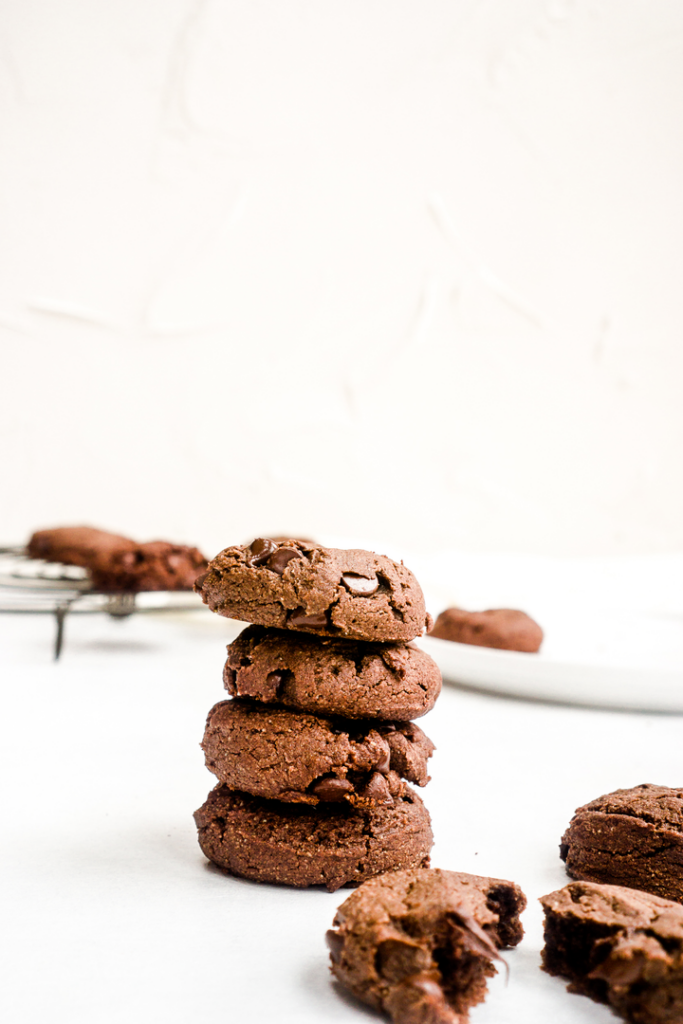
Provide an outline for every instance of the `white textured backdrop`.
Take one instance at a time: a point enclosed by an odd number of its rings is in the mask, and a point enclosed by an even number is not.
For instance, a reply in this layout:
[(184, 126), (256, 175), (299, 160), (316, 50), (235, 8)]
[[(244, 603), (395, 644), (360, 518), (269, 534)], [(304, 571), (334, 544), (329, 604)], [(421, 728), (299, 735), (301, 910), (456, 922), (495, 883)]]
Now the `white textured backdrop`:
[(576, 553), (656, 552), (683, 547), (683, 485), (680, 471), (683, 425), (683, 6), (676, 0), (90, 0), (4, 0), (0, 17), (0, 334), (2, 350), (2, 542), (22, 541), (34, 527), (86, 521), (146, 539), (156, 535), (217, 548), (262, 532), (349, 536), (393, 547)]

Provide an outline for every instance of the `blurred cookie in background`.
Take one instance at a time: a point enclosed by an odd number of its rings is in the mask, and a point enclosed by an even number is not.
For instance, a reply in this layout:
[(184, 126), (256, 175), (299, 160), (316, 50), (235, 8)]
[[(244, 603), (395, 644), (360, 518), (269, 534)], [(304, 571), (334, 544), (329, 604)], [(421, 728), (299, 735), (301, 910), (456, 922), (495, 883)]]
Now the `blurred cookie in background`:
[(492, 609), (479, 612), (473, 612), (454, 607), (442, 611), (429, 633), (431, 637), (467, 644), (530, 653), (539, 652), (543, 639), (543, 630), (531, 617), (522, 611), (513, 609)]

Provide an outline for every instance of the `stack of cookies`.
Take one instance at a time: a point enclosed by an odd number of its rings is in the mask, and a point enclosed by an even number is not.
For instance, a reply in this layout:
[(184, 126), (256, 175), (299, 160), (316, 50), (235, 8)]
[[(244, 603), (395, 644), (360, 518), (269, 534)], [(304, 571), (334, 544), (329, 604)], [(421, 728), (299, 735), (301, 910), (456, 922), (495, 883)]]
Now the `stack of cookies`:
[(409, 782), (423, 787), (428, 781), (427, 761), (435, 747), (413, 720), (430, 711), (441, 689), (441, 675), (434, 661), (410, 642), (431, 625), (418, 582), (406, 567), (368, 551), (328, 549), (306, 541), (258, 539), (251, 544), (222, 550), (194, 586), (208, 606), (219, 614), (251, 623), (229, 647), (223, 682), (232, 698), (217, 704), (209, 713), (203, 744), (207, 766), (220, 781), (195, 815), (201, 847), (207, 858), (237, 876), (301, 887), (322, 884), (332, 891), (390, 870), (427, 866), (433, 840), (428, 812)]

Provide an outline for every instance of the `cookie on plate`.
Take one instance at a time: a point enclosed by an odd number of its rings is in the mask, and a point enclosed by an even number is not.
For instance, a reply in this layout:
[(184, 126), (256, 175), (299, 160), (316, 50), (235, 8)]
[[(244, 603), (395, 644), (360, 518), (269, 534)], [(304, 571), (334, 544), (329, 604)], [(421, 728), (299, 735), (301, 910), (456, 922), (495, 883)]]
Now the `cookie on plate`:
[(624, 886), (647, 891), (668, 899), (683, 902), (683, 790), (643, 783), (635, 788), (619, 790), (602, 796), (577, 809), (561, 841), (560, 854), (566, 865), (568, 874), (573, 878)]
[(531, 653), (539, 651), (543, 638), (543, 630), (532, 618), (522, 611), (511, 609), (494, 609), (478, 612), (472, 612), (453, 607), (445, 610), (438, 616), (430, 633), (431, 637), (472, 645)]
[(420, 717), (431, 710), (441, 690), (441, 672), (431, 657), (414, 645), (384, 644), (315, 636), (258, 626), (249, 626), (229, 645), (224, 674), (225, 687), (230, 694), (297, 708), (304, 711), (339, 715), (344, 717), (407, 721)]
[(402, 777), (422, 787), (428, 782), (427, 761), (435, 748), (428, 738), (414, 723), (383, 724), (367, 722), (357, 723), (298, 712), (237, 699), (219, 702), (209, 713), (202, 745), (208, 769), (231, 788), (269, 799), (315, 805), (332, 802), (368, 806), (392, 804), (406, 792)]
[(357, 885), (374, 875), (407, 867), (427, 866), (433, 841), (429, 814), (417, 794), (409, 788), (393, 805), (373, 808), (346, 808), (338, 804), (320, 804), (316, 807), (268, 800), (233, 790), (221, 783), (209, 795), (206, 802), (195, 814), (200, 846), (208, 859), (232, 874), (256, 881), (284, 884), (296, 887), (323, 885), (331, 892), (345, 885)]
[(586, 882), (574, 882), (541, 898), (545, 914), (545, 946), (542, 953), (544, 970), (569, 980), (568, 990), (586, 995), (597, 1001), (606, 1003), (628, 1020), (642, 1024), (679, 1024), (683, 1017), (683, 906), (641, 891), (623, 887)]
[(464, 1024), (469, 1009), (486, 998), (486, 978), (496, 973), (491, 961), (500, 960), (499, 948), (517, 945), (524, 932), (518, 916), (527, 904), (521, 889), (513, 882), (436, 869), (393, 872), (366, 882), (339, 907), (332, 930), (327, 933), (332, 971), (338, 981), (366, 1003), (389, 1014), (397, 1024)]
[(333, 636), (372, 641), (407, 643), (423, 633), (432, 623), (426, 612), (423, 594), (415, 577), (403, 564), (365, 550), (337, 550), (295, 540), (279, 543), (267, 538), (259, 538), (251, 544), (226, 548), (209, 563), (208, 571), (197, 580), (195, 587), (211, 610), (229, 617), (261, 625), (313, 633), (319, 636)]

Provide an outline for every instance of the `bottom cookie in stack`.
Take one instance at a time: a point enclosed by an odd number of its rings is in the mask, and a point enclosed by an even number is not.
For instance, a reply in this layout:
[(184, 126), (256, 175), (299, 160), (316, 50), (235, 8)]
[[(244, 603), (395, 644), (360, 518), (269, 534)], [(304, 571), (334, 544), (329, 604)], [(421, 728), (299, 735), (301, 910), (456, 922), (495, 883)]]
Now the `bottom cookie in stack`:
[(401, 868), (428, 866), (433, 839), (429, 815), (420, 798), (409, 787), (395, 803), (368, 808), (321, 804), (316, 807), (264, 799), (220, 785), (210, 793), (206, 802), (195, 814), (201, 848), (208, 859), (233, 874), (256, 881), (277, 883), (300, 887), (323, 885), (331, 892), (345, 885), (356, 885), (375, 875)]
[(207, 766), (221, 782), (195, 816), (201, 847), (208, 858), (231, 873), (256, 880), (303, 887), (322, 884), (332, 891), (388, 870), (427, 865), (433, 839), (428, 811), (404, 779), (422, 786), (428, 782), (427, 761), (435, 747), (415, 723), (359, 721), (309, 714), (241, 699), (221, 701), (209, 712), (203, 744)]

